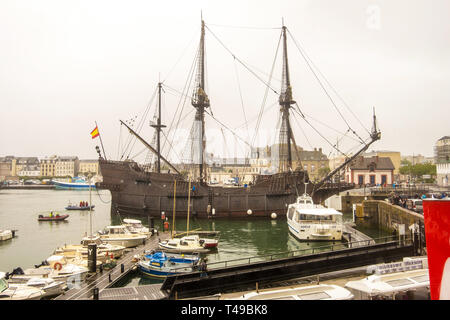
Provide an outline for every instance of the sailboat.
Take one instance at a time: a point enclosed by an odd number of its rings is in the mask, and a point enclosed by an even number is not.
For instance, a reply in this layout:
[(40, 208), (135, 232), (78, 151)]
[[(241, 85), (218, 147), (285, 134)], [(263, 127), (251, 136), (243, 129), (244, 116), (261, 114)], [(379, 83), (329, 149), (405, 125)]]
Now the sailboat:
[[(187, 225), (187, 235), (180, 238), (175, 238), (174, 235), (175, 225), (176, 197), (174, 197), (174, 208), (173, 213), (172, 232), (172, 236), (170, 239), (164, 240), (159, 243), (159, 248), (165, 251), (175, 253), (190, 253), (209, 252), (213, 249), (216, 249), (218, 245), (218, 239), (201, 238), (197, 235), (189, 235), (189, 223), (190, 201), (190, 195), (191, 181), (189, 180), (188, 204)], [(174, 184), (174, 194), (176, 194), (176, 181)]]
[[(202, 19), (200, 42), (197, 55), (196, 80), (191, 102), (196, 112), (192, 129), (197, 148), (194, 161), (196, 168), (192, 204), (193, 214), (200, 218), (213, 217), (240, 218), (250, 215), (260, 217), (270, 217), (272, 213), (285, 217), (287, 205), (296, 201), (298, 195), (304, 193), (310, 194), (315, 203), (319, 203), (334, 194), (354, 188), (354, 184), (348, 183), (332, 184), (329, 179), (381, 137), (380, 132), (376, 129), (370, 133), (370, 142), (364, 142), (363, 147), (320, 181), (312, 183), (298, 156), (297, 167), (293, 167), (293, 151), (297, 149), (290, 121), (290, 114), (295, 103), (290, 79), (287, 52), (286, 27), (282, 27), (283, 49), (283, 62), (282, 85), (279, 100), (282, 122), (280, 128), (280, 167), (278, 173), (257, 176), (251, 186), (239, 186), (231, 188), (207, 183), (207, 167), (205, 159), (206, 142), (205, 135), (205, 116), (211, 103), (205, 88), (205, 23)], [(103, 180), (97, 187), (110, 190), (112, 197), (111, 212), (156, 217), (160, 217), (162, 212), (169, 212), (175, 209), (175, 197), (177, 216), (186, 216), (188, 211), (187, 199), (189, 192), (189, 183), (178, 167), (161, 154), (160, 137), (163, 126), (161, 122), (161, 105), (159, 101), (159, 116), (155, 125), (157, 140), (156, 148), (142, 138), (132, 127), (121, 120), (121, 124), (138, 140), (157, 156), (156, 171), (149, 170), (146, 166), (129, 159), (122, 161), (108, 160), (99, 153), (99, 164)], [(161, 172), (161, 160), (169, 168), (169, 172)], [(306, 191), (304, 182), (310, 182)], [(161, 93), (161, 82), (157, 86)], [(177, 190), (173, 191), (176, 182)]]

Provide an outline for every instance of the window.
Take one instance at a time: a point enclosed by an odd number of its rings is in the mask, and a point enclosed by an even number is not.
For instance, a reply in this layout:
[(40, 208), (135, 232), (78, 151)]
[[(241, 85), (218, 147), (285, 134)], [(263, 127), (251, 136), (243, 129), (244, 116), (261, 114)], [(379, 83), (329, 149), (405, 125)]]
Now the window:
[(381, 175), (381, 184), (383, 185), (387, 183), (387, 175)]
[(330, 294), (329, 296), (326, 292), (318, 292), (314, 293), (310, 293), (308, 294), (298, 295), (297, 297), (302, 300), (317, 300), (326, 299), (330, 298)]

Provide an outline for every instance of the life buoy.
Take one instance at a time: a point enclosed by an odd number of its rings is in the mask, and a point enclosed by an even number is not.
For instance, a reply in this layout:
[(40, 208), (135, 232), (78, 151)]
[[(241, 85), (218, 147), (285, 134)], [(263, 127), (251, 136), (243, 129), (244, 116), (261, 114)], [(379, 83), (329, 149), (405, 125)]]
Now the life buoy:
[(58, 271), (62, 269), (62, 264), (58, 262), (56, 262), (53, 267), (54, 269)]

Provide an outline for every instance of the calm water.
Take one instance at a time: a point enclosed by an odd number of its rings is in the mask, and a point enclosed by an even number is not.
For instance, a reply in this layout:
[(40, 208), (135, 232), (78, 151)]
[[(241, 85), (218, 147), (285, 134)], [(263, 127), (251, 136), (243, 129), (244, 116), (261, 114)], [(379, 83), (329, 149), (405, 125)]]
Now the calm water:
[[(0, 271), (8, 272), (17, 267), (27, 268), (32, 267), (49, 257), (58, 246), (65, 244), (75, 244), (79, 243), (84, 234), (89, 232), (89, 211), (65, 211), (64, 207), (70, 202), (75, 203), (82, 201), (89, 201), (89, 191), (43, 190), (2, 190), (0, 194), (0, 229), (19, 229), (17, 237), (11, 240), (0, 242)], [(208, 255), (209, 264), (216, 262), (255, 256), (273, 254), (289, 251), (316, 248), (330, 243), (309, 243), (299, 242), (289, 234), (285, 217), (274, 220), (258, 218), (250, 218), (239, 220), (231, 220), (219, 219), (215, 220), (199, 219), (192, 219), (189, 226), (190, 230), (198, 229), (220, 231), (220, 238), (219, 249), (215, 252)], [(110, 210), (110, 203), (111, 197), (108, 190), (92, 191), (92, 202), (95, 206), (92, 219), (94, 232), (108, 225), (119, 223), (121, 217), (115, 215), (111, 217)], [(38, 213), (52, 210), (71, 215), (65, 222), (37, 222)], [(135, 273), (122, 284), (126, 286), (150, 283), (154, 281)], [(364, 232), (375, 238), (387, 235), (380, 231), (365, 227)], [(186, 230), (186, 220), (181, 218), (176, 220), (176, 229), (180, 231)], [(154, 226), (162, 230), (161, 221), (157, 219)], [(351, 220), (351, 214), (344, 214), (344, 220)], [(142, 223), (148, 225), (146, 217)]]

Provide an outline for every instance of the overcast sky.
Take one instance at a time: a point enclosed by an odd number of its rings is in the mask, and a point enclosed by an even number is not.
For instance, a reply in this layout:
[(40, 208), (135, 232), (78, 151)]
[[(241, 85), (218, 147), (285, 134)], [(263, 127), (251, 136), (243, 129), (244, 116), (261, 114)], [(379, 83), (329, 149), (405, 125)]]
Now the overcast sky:
[[(328, 86), (329, 93), (350, 125), (361, 137), (366, 138), (371, 127), (372, 110), (374, 106), (383, 138), (369, 149), (399, 151), (404, 155), (420, 154), (432, 157), (434, 143), (443, 136), (450, 134), (449, 115), (450, 101), (450, 3), (446, 0), (421, 1), (391, 0), (353, 0), (205, 1), (183, 0), (153, 1), (128, 1), (0, 0), (0, 155), (30, 156), (75, 155), (82, 159), (96, 157), (95, 147), (100, 139), (91, 139), (90, 132), (98, 122), (107, 157), (117, 159), (125, 140), (125, 131), (120, 129), (119, 119), (126, 120), (141, 114), (147, 108), (159, 80), (171, 88), (181, 92), (187, 80), (200, 38), (200, 16), (201, 12), (208, 28), (206, 34), (207, 66), (207, 88), (214, 116), (244, 139), (252, 139), (257, 117), (263, 104), (266, 87), (259, 79), (268, 81), (280, 34), (282, 18), (289, 31), (288, 49), (294, 99), (313, 124), (333, 144), (339, 139), (345, 152), (358, 142), (341, 136), (348, 128), (306, 64), (294, 42), (302, 47), (315, 66), (343, 99), (349, 110)], [(216, 121), (207, 116), (208, 151), (227, 156), (242, 155), (244, 145), (225, 132), (225, 145)], [(261, 146), (275, 142), (273, 132), (278, 120), (277, 95), (269, 90), (256, 144)], [(327, 156), (333, 151), (330, 145), (295, 113), (292, 122), (297, 144), (306, 149), (322, 147)], [(180, 153), (193, 119), (193, 107), (187, 102), (174, 144)], [(163, 100), (163, 123), (169, 126), (180, 100), (174, 91), (166, 90)], [(280, 91), (281, 63), (279, 52), (271, 83), (273, 89)], [(147, 122), (141, 132), (146, 139), (151, 140), (152, 132)], [(222, 44), (226, 46), (247, 68), (235, 60)], [(142, 145), (136, 145), (131, 155), (141, 152)], [(155, 106), (148, 113), (153, 115)]]

